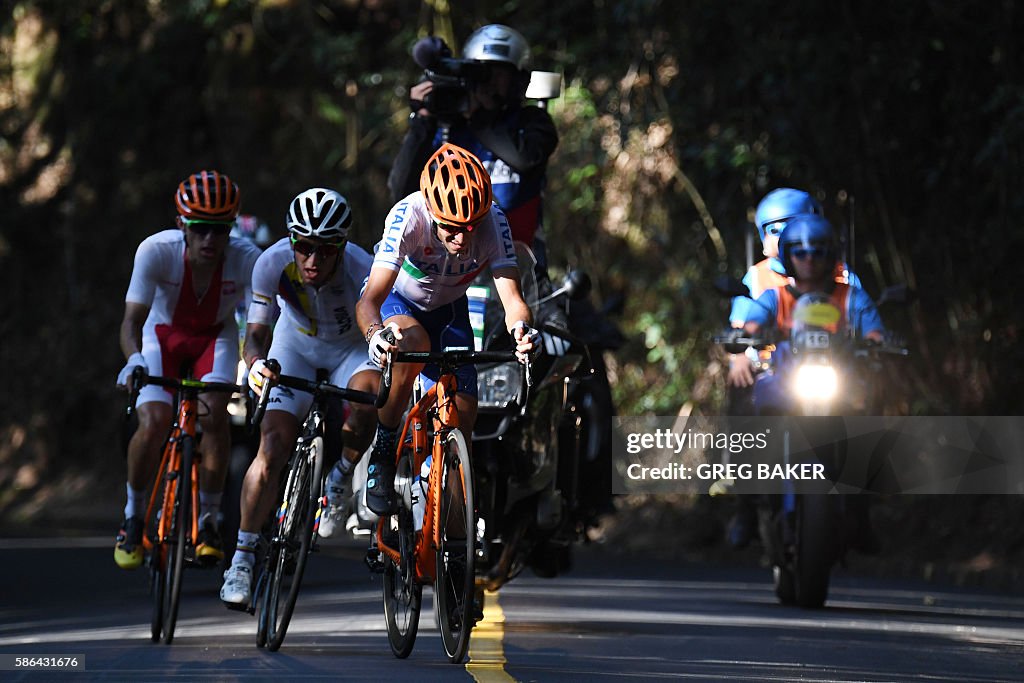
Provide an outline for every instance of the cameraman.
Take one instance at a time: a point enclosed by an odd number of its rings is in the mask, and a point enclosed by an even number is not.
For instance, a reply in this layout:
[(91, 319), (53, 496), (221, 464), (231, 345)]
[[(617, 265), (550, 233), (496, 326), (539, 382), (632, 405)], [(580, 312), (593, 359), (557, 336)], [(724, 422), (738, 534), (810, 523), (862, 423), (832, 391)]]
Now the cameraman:
[[(548, 159), (557, 146), (558, 138), (554, 123), (546, 110), (536, 106), (524, 106), (523, 99), (531, 76), (528, 69), (529, 47), (521, 34), (506, 26), (494, 24), (482, 27), (469, 36), (459, 60), (446, 59), (451, 53), (440, 39), (431, 37), (420, 40), (412, 51), (417, 62), (444, 83), (439, 85), (429, 78), (412, 87), (410, 93), (411, 114), (409, 128), (389, 175), (388, 186), (392, 201), (396, 202), (418, 188), (419, 174), (430, 155), (446, 141), (468, 150), (480, 159), (491, 177), (495, 201), (508, 217), (514, 239), (523, 242), (532, 248), (538, 261), (537, 275), (542, 287), (547, 286), (546, 255), (541, 235), (542, 217), (542, 199)], [(460, 71), (454, 90), (445, 71)]]
[[(446, 45), (437, 37), (422, 38), (413, 48), (414, 61), (427, 72), (427, 78), (410, 89), (410, 126), (388, 177), (388, 188), (395, 203), (417, 189), (420, 172), (429, 156), (447, 140), (476, 154), (491, 177), (494, 200), (507, 215), (513, 238), (531, 247), (537, 260), (535, 272), (541, 297), (551, 291), (542, 229), (542, 200), (548, 160), (559, 142), (553, 119), (543, 107), (523, 105), (530, 79), (529, 48), (522, 34), (504, 25), (492, 24), (476, 30), (466, 41), (460, 59), (453, 59)], [(580, 506), (587, 525), (592, 525), (600, 514), (611, 511), (611, 421), (614, 411), (611, 393), (600, 350), (617, 347), (622, 334), (585, 300), (570, 303), (569, 316), (552, 301), (534, 313), (548, 355), (564, 355), (570, 346), (566, 339), (543, 330), (545, 325), (577, 330), (594, 352), (595, 373), (578, 389), (586, 394), (580, 401), (587, 410), (588, 452), (581, 466)]]

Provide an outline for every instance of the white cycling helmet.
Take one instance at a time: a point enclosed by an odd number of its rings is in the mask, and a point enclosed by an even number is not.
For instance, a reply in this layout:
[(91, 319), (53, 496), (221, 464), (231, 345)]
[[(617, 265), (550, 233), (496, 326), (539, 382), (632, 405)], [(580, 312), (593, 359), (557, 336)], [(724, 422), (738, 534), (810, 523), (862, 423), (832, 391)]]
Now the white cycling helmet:
[(529, 59), (529, 47), (524, 37), (518, 32), (504, 25), (494, 24), (481, 27), (469, 36), (462, 51), (462, 59), (481, 61), (502, 62), (510, 64), (520, 70), (525, 68)]
[(345, 240), (352, 222), (351, 210), (346, 199), (336, 191), (323, 188), (311, 188), (297, 195), (291, 202), (287, 216), (287, 228), (295, 236), (316, 238), (336, 242)]

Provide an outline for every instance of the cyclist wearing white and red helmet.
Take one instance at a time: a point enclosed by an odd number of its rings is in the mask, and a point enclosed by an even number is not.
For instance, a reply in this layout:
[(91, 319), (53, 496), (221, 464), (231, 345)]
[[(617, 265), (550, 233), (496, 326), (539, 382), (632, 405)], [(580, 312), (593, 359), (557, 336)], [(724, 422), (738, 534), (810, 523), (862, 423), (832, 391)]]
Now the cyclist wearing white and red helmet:
[[(201, 381), (233, 383), (238, 361), (238, 340), (233, 314), (238, 303), (245, 298), (259, 249), (244, 239), (229, 236), (240, 208), (239, 187), (225, 174), (204, 170), (189, 176), (180, 183), (175, 194), (178, 226), (152, 235), (138, 246), (120, 331), (120, 346), (128, 361), (117, 377), (117, 385), (128, 385), (134, 368), (140, 366), (153, 375), (177, 377), (183, 366)], [(128, 446), (128, 476), (125, 518), (117, 537), (114, 556), (118, 566), (134, 570), (142, 563), (142, 536), (147, 492), (173, 417), (172, 393), (153, 384), (142, 387), (137, 400), (139, 425)], [(196, 551), (197, 561), (212, 563), (223, 558), (218, 528), (219, 508), (227, 470), (230, 430), (226, 407), (229, 396), (220, 392), (200, 396), (207, 409), (198, 417), (203, 430), (203, 457), (200, 467), (199, 498), (199, 536)]]

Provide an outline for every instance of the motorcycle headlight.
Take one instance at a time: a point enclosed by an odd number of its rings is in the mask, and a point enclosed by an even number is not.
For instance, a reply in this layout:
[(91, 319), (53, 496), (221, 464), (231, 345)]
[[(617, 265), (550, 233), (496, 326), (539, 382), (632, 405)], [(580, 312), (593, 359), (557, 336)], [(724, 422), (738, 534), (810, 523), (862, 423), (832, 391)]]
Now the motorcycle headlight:
[(515, 401), (520, 392), (521, 386), (521, 376), (518, 364), (512, 362), (479, 369), (478, 374), (478, 405), (482, 408), (506, 408)]
[(794, 391), (799, 399), (805, 401), (829, 401), (835, 397), (838, 391), (838, 376), (834, 368), (830, 365), (810, 364), (803, 364), (797, 370), (794, 381)]

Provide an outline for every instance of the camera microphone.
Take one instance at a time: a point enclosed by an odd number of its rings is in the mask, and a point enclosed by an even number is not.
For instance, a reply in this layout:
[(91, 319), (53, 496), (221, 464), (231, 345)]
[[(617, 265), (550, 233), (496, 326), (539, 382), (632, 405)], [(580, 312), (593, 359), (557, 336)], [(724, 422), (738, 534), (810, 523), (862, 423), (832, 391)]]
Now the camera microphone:
[(412, 48), (412, 56), (416, 64), (423, 69), (432, 69), (438, 66), (441, 59), (452, 57), (452, 52), (442, 38), (435, 36), (427, 36), (417, 41)]

